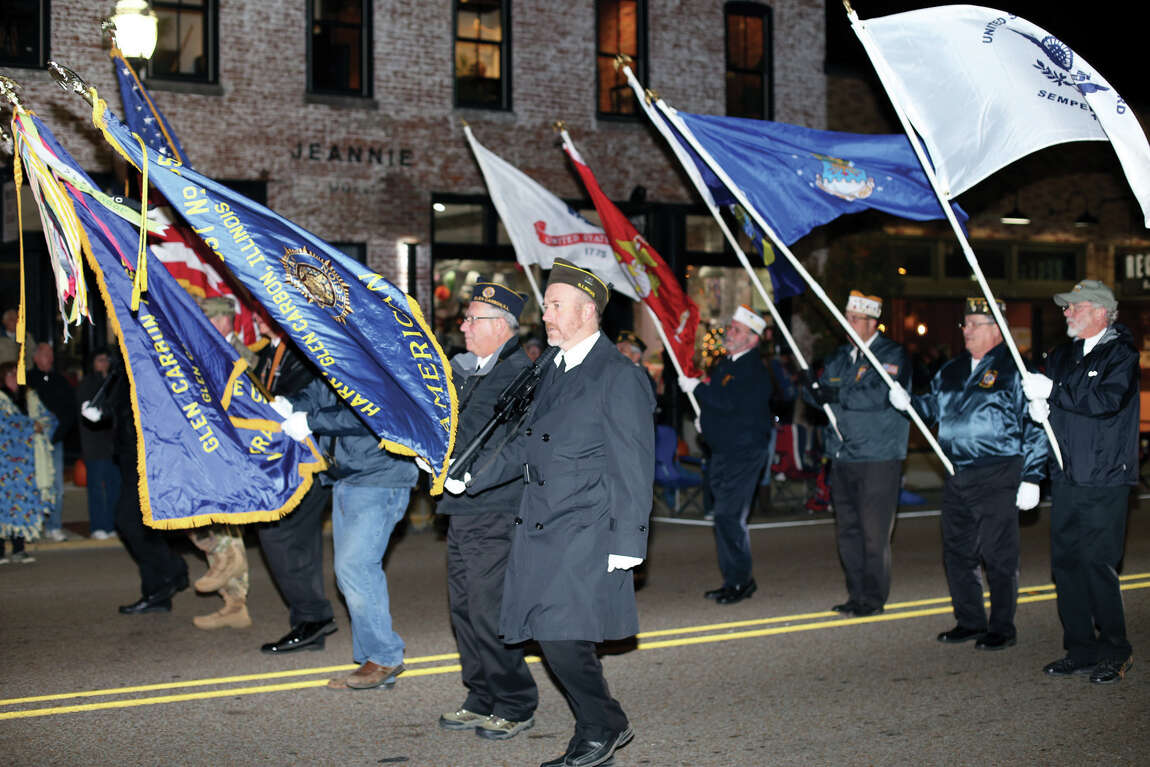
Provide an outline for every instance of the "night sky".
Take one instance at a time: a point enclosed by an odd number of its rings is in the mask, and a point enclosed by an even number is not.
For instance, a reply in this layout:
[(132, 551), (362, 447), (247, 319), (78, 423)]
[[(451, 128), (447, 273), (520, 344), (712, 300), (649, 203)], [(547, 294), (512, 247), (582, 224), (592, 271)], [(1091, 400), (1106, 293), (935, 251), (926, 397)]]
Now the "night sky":
[[(1128, 103), (1134, 104), (1142, 116), (1150, 106), (1150, 84), (1146, 81), (1150, 68), (1150, 47), (1146, 46), (1147, 28), (1135, 16), (1140, 3), (1103, 0), (1073, 3), (1027, 0), (999, 1), (986, 3), (972, 3), (1018, 15), (1039, 26), (1065, 43), (1103, 75)], [(850, 25), (840, 0), (827, 0), (827, 66), (830, 73), (846, 69), (870, 75), (873, 69)], [(896, 0), (852, 0), (852, 6), (862, 20), (927, 7), (954, 4), (943, 2), (900, 2)]]

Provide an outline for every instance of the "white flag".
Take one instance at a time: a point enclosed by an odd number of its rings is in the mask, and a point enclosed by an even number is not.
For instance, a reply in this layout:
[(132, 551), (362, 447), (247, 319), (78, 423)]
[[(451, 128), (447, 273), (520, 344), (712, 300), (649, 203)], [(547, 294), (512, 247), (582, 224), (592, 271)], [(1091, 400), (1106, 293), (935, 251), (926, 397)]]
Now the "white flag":
[(555, 257), (562, 257), (583, 268), (589, 269), (619, 292), (634, 300), (639, 300), (619, 264), (603, 229), (586, 220), (576, 211), (531, 178), (484, 147), (475, 139), (469, 126), (465, 126), (464, 131), (481, 169), (494, 205), (507, 231), (519, 262), (524, 265), (537, 264), (544, 269), (551, 269)]
[(976, 6), (956, 5), (929, 8), (852, 23), (891, 97), (902, 106), (915, 130), (923, 137), (944, 193), (952, 199), (997, 170), (1030, 153), (1065, 141), (1110, 140), (1150, 228), (1150, 146), (1132, 110), (1108, 82), (1070, 47), (1041, 28), (1013, 14)]

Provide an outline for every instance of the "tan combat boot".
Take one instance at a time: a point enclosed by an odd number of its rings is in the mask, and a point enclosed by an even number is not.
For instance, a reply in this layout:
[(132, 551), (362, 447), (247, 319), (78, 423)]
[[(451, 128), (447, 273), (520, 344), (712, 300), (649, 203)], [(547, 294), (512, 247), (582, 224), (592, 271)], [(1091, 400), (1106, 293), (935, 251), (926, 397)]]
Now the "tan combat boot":
[(234, 538), (229, 536), (222, 539), (227, 542), (208, 555), (209, 563), (209, 570), (193, 584), (197, 592), (204, 593), (211, 593), (221, 590), (231, 578), (239, 576), (246, 568), (246, 558), (242, 539)]
[(194, 626), (203, 630), (211, 630), (228, 627), (237, 629), (250, 627), (252, 623), (246, 604), (246, 600), (236, 599), (224, 594), (225, 605), (219, 610), (211, 614), (193, 617)]

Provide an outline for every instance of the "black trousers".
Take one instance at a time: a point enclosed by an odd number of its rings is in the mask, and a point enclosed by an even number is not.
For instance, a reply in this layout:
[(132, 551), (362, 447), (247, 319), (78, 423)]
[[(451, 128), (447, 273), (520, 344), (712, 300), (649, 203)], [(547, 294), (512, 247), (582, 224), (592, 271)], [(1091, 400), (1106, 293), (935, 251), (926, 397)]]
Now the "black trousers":
[(1064, 480), (1053, 482), (1053, 506), (1051, 518), (1051, 553), (1053, 578), (1057, 589), (1057, 605), (1064, 632), (1063, 644), (1070, 657), (1081, 663), (1093, 663), (1103, 659), (1124, 660), (1133, 653), (1126, 635), (1123, 601), (1116, 569), (1123, 555), (1129, 487), (1084, 487)]
[(333, 619), (333, 609), (325, 594), (323, 571), (323, 524), (331, 493), (331, 486), (323, 486), (316, 478), (297, 508), (279, 521), (262, 525), (258, 529), (259, 540), (273, 580), (289, 608), (289, 619), (291, 627), (303, 622), (321, 622)]
[(749, 450), (744, 453), (725, 452), (712, 454), (707, 481), (713, 495), (714, 532), (718, 563), (725, 587), (740, 587), (752, 580), (753, 563), (747, 521), (761, 474), (768, 460), (765, 447), (760, 450)]
[[(945, 481), (941, 515), (944, 562), (954, 613), (958, 627), (1015, 636), (1014, 616), (1016, 612), (1020, 556), (1020, 538), (1016, 500), (1021, 477), (1022, 458), (1013, 458), (992, 464), (965, 469)], [(980, 559), (985, 566), (991, 601), (989, 624), (984, 606)]]
[(498, 632), (504, 580), (515, 514), (504, 512), (488, 512), (474, 515), (450, 515), (447, 539), (447, 564), (451, 622), (459, 649), (463, 683), (469, 692), (462, 707), (479, 714), (492, 714), (515, 722), (524, 721), (532, 716), (538, 704), (538, 690), (525, 661), (522, 647), (505, 646)]
[(553, 640), (549, 641), (539, 641), (546, 663), (560, 683), (560, 687), (575, 717), (575, 732), (572, 743), (580, 739), (593, 740), (604, 740), (627, 729), (628, 720), (619, 703), (611, 697), (595, 647), (595, 642), (579, 640)]
[(901, 460), (867, 462), (833, 462), (831, 470), (831, 493), (834, 506), (839, 556), (843, 567), (849, 600), (863, 607), (883, 607), (889, 597), (892, 565), (890, 541), (894, 526), (900, 488)]
[(188, 574), (187, 565), (181, 556), (173, 552), (164, 533), (146, 526), (143, 522), (138, 489), (138, 474), (135, 455), (121, 457), (120, 466), (122, 485), (116, 509), (116, 526), (120, 538), (138, 566), (141, 579), (141, 594), (146, 597), (156, 593), (170, 583)]

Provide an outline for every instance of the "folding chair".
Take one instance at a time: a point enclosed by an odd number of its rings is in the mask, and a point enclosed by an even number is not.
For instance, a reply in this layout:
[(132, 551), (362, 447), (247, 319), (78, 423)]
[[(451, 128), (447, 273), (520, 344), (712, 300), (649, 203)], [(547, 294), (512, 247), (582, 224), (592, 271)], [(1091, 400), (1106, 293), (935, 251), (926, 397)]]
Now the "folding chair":
[(677, 435), (672, 427), (660, 424), (656, 427), (655, 442), (655, 500), (672, 515), (677, 515), (696, 506), (702, 514), (702, 474), (684, 469), (676, 455), (678, 443)]

